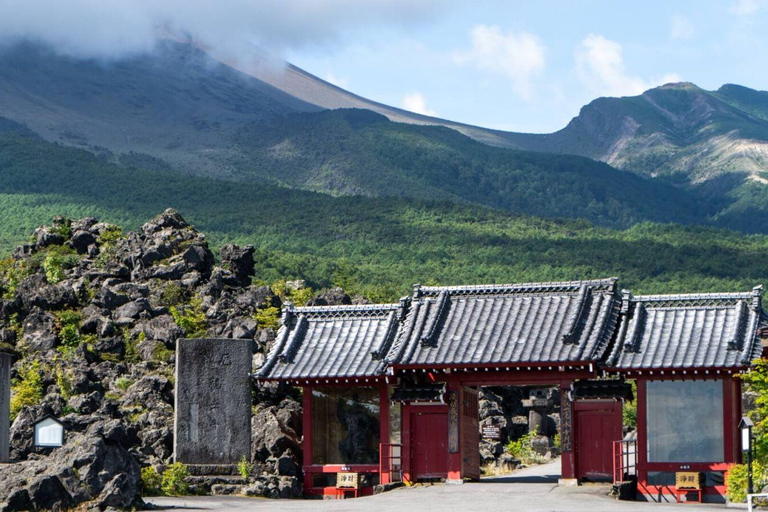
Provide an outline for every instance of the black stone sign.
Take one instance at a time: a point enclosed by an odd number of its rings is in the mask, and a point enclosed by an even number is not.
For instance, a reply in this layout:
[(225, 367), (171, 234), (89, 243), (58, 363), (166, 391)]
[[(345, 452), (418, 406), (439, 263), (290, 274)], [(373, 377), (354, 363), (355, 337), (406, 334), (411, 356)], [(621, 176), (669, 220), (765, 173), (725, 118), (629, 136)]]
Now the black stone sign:
[(250, 461), (251, 427), (251, 397), (250, 374), (252, 367), (252, 341), (245, 339), (182, 339), (177, 343), (176, 374), (174, 460), (187, 464), (237, 464), (243, 456)]
[(10, 354), (0, 353), (0, 462), (8, 462), (9, 458), (10, 400), (10, 375), (11, 359)]

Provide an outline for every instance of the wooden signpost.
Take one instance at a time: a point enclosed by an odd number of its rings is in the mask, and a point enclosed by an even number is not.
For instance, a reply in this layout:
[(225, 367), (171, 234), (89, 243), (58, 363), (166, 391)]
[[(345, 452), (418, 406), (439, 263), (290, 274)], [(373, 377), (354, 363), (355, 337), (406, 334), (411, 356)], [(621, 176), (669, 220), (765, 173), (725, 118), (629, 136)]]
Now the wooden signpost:
[(680, 502), (680, 496), (688, 494), (690, 492), (696, 492), (698, 495), (698, 501), (702, 502), (702, 474), (698, 472), (676, 472), (676, 482), (675, 486), (676, 490), (676, 498), (677, 502)]
[(355, 472), (341, 472), (337, 473), (336, 492), (336, 498), (338, 499), (344, 497), (345, 491), (349, 491), (353, 492), (355, 498), (358, 497), (359, 487), (360, 483), (359, 478), (359, 474)]

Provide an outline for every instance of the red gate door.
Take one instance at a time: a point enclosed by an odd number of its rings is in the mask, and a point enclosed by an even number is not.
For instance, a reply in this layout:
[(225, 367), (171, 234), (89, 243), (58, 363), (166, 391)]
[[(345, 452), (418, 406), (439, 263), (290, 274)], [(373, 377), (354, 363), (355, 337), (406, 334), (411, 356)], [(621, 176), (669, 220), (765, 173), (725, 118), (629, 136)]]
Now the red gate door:
[(576, 440), (576, 453), (577, 465), (576, 478), (610, 479), (612, 475), (612, 446), (614, 441), (622, 440), (622, 413), (621, 402), (612, 401), (577, 401), (574, 405)]
[(412, 448), (412, 474), (415, 479), (438, 478), (446, 478), (448, 469), (448, 417), (446, 412), (420, 412), (414, 411), (411, 416)]

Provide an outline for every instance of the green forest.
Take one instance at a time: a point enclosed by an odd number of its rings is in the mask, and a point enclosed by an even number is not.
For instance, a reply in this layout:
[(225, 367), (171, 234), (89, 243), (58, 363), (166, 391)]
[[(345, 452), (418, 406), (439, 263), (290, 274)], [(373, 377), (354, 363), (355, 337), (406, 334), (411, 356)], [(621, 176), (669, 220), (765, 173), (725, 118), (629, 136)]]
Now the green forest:
[(225, 242), (254, 245), (257, 250), (257, 279), (265, 282), (301, 278), (317, 290), (336, 285), (378, 301), (393, 300), (408, 292), (413, 283), (434, 284), (487, 283), (563, 280), (616, 276), (636, 293), (744, 290), (768, 280), (768, 237), (706, 227), (669, 224), (640, 223), (624, 230), (597, 227), (581, 220), (549, 220), (459, 203), (397, 198), (339, 197), (260, 184), (227, 182), (166, 171), (151, 171), (115, 166), (89, 152), (53, 144), (14, 133), (0, 134), (0, 252), (6, 254), (29, 237), (35, 227), (60, 214), (75, 219), (89, 214), (132, 230), (168, 207), (174, 207), (207, 236), (214, 251)]

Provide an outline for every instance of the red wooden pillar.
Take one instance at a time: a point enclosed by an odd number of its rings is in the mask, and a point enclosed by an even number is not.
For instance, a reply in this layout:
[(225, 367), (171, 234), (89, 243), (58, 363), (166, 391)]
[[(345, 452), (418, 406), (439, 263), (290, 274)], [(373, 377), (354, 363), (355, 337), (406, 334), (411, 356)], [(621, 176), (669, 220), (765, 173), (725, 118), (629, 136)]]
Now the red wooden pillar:
[(741, 417), (741, 382), (731, 377), (726, 377), (723, 381), (723, 416), (724, 438), (724, 463), (738, 462), (740, 460), (739, 456), (741, 451), (740, 442), (740, 436), (737, 428)]
[(647, 487), (647, 472), (646, 468), (648, 452), (647, 435), (647, 379), (643, 378), (636, 379), (637, 395), (637, 433), (636, 462), (636, 469), (638, 481), (638, 491), (644, 494)]
[(448, 407), (448, 428), (449, 432), (448, 451), (448, 469), (446, 483), (463, 483), (463, 468), (462, 459), (460, 418), (461, 414), (460, 408), (463, 398), (463, 390), (461, 384), (456, 382), (449, 382), (448, 387), (449, 400)]
[(576, 439), (576, 434), (573, 409), (573, 405), (569, 397), (570, 386), (572, 381), (560, 381), (561, 419), (561, 470), (560, 485), (573, 485), (577, 483), (575, 469), (576, 455), (575, 451)]
[[(302, 443), (303, 459), (303, 465), (306, 468), (312, 465), (312, 388), (308, 386), (304, 386), (302, 394), (303, 410), (303, 439)], [(304, 490), (313, 487), (312, 473), (304, 471)]]
[[(388, 444), (390, 441), (390, 406), (388, 388), (386, 381), (380, 384), (380, 448), (380, 461), (382, 456), (388, 456), (388, 452), (383, 454), (381, 444)], [(389, 483), (389, 473), (387, 472), (379, 474), (380, 484), (384, 484)]]
[(412, 475), (412, 448), (411, 421), (411, 415), (412, 407), (410, 402), (404, 402), (401, 409), (402, 419), (402, 436), (401, 441), (402, 445), (401, 452), (402, 456), (403, 480), (407, 482), (415, 482), (415, 475)]

